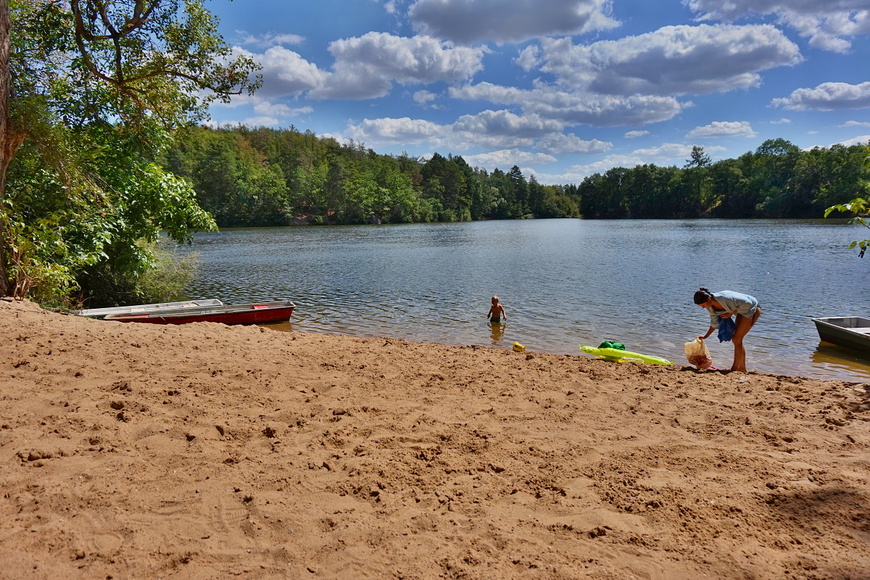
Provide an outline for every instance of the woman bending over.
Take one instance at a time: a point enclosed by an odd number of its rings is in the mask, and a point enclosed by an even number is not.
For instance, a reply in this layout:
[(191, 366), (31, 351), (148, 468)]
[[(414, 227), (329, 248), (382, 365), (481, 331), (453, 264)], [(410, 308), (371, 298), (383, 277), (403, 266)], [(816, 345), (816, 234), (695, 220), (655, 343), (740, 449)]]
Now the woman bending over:
[(694, 295), (694, 303), (703, 308), (707, 309), (710, 314), (710, 326), (706, 334), (698, 338), (707, 339), (718, 328), (721, 321), (737, 313), (736, 328), (731, 339), (734, 345), (734, 357), (731, 371), (737, 371), (746, 372), (746, 352), (743, 343), (743, 339), (758, 319), (762, 311), (756, 299), (749, 295), (731, 291), (711, 292), (705, 288), (700, 288)]

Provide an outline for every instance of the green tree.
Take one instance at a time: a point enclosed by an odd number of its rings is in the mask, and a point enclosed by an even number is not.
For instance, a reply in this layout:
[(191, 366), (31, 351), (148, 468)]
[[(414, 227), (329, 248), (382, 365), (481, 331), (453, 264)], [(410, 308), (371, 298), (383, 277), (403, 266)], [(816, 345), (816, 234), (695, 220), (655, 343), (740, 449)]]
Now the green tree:
[[(854, 199), (848, 203), (835, 205), (826, 209), (824, 216), (828, 217), (831, 213), (836, 212), (850, 213), (854, 216), (849, 222), (870, 229), (870, 198), (864, 198), (860, 197)], [(849, 249), (859, 248), (859, 257), (863, 257), (867, 248), (870, 247), (870, 239), (852, 241)], [(860, 183), (862, 191), (866, 192), (870, 187), (866, 179)], [(867, 155), (864, 160), (864, 168), (870, 170), (870, 155)]]
[(489, 183), (488, 173), (483, 169), (471, 169), (471, 174), (468, 179), (471, 184), (471, 220), (479, 220), (491, 217), (495, 201), (493, 188)]
[(441, 213), (437, 219), (441, 221), (462, 221), (471, 218), (472, 197), (469, 192), (470, 185), (468, 180), (473, 174), (468, 171), (467, 163), (460, 157), (445, 157), (436, 152), (423, 166), (421, 170), (422, 181), (421, 185), (423, 197), (435, 200), (440, 203)]
[(331, 138), (318, 138), (310, 131), (236, 128), (216, 131), (202, 127), (185, 131), (177, 147), (165, 157), (166, 168), (193, 180), (201, 204), (215, 215), (219, 225), (261, 225), (287, 223), (339, 223), (455, 221), (487, 219), (520, 219), (528, 216), (648, 219), (710, 217), (725, 218), (812, 217), (828, 206), (851, 200), (863, 175), (864, 146), (837, 146), (801, 151), (784, 140), (768, 140), (754, 152), (713, 163), (697, 145), (683, 168), (645, 164), (630, 168), (616, 168), (591, 176), (578, 185), (541, 185), (533, 176), (526, 179), (515, 165), (508, 174), (496, 168), (489, 174), (483, 169), (470, 167), (461, 156), (435, 154), (426, 162), (404, 155), (397, 156), (379, 155), (359, 144), (341, 145)]
[(711, 162), (711, 158), (704, 151), (703, 147), (695, 145), (692, 149), (689, 160), (686, 161), (685, 168), (697, 167), (699, 168), (708, 166)]
[(632, 170), (622, 167), (615, 167), (610, 169), (602, 175), (597, 173), (584, 179), (580, 186), (581, 208), (584, 217), (611, 219), (621, 219), (630, 217), (630, 203), (627, 195), (629, 178)]
[[(132, 212), (144, 212), (137, 224), (173, 222), (170, 233), (182, 240), (190, 229), (209, 226), (189, 203), (189, 187), (153, 163), (165, 145), (166, 130), (204, 118), (210, 100), (257, 88), (256, 64), (248, 58), (233, 56), (231, 47), (218, 36), (216, 21), (199, 0), (0, 0), (0, 294), (26, 295), (37, 270), (55, 271), (59, 278), (51, 282), (43, 276), (42, 284), (73, 285), (78, 265), (68, 260), (57, 273), (53, 256), (38, 251), (54, 234), (53, 245), (74, 245), (71, 236), (79, 235), (87, 263), (111, 262), (108, 252), (120, 247), (129, 248), (154, 236), (151, 229), (139, 231), (117, 222)], [(43, 181), (7, 181), (13, 163), (26, 144), (29, 164), (36, 158), (45, 169)], [(36, 188), (43, 188), (40, 194), (53, 196), (57, 200), (41, 204), (40, 211), (55, 208), (55, 213), (42, 213), (42, 226), (26, 219), (35, 198)], [(142, 162), (134, 166), (144, 174), (128, 170), (111, 176), (99, 169), (98, 160), (116, 168), (116, 161), (138, 158)], [(102, 217), (87, 228), (59, 227), (63, 224), (81, 224), (95, 213)], [(152, 212), (179, 216), (185, 223)], [(176, 211), (175, 202), (188, 209)], [(132, 252), (133, 258), (147, 255)]]
[(808, 218), (818, 215), (819, 211), (832, 205), (848, 202), (855, 197), (856, 191), (867, 179), (868, 168), (864, 162), (868, 150), (866, 146), (856, 145), (848, 147), (835, 145), (828, 149), (818, 148), (805, 152), (798, 167), (796, 179), (797, 186), (807, 190), (806, 195), (811, 197), (811, 213), (807, 213)]
[(151, 140), (157, 142), (152, 149), (144, 148), (136, 136), (111, 125), (91, 125), (76, 135), (82, 146), (77, 159), (81, 173), (93, 179), (99, 189), (79, 191), (80, 185), (63, 180), (58, 172), (46, 166), (34, 143), (30, 141), (24, 143), (9, 170), (9, 184), (6, 200), (7, 206), (16, 208), (15, 218), (8, 220), (10, 243), (8, 272), (14, 283), (12, 294), (30, 296), (42, 303), (59, 303), (77, 285), (89, 295), (93, 289), (111, 287), (133, 300), (139, 279), (153, 262), (153, 244), (164, 230), (173, 239), (184, 239), (189, 229), (210, 229), (214, 222), (196, 203), (194, 192), (187, 181), (165, 171), (153, 161), (163, 132), (155, 128)]
[(724, 161), (714, 165), (713, 172), (716, 184), (712, 200), (716, 200), (721, 194), (721, 198), (716, 206), (715, 216), (725, 218), (752, 218), (757, 216), (759, 194), (756, 181), (753, 177), (756, 163), (754, 153), (747, 152), (735, 160)]
[(528, 183), (519, 167), (514, 165), (508, 173), (508, 175), (512, 183), (513, 194), (516, 201), (516, 212), (513, 217), (521, 218), (527, 216), (531, 211), (529, 201), (529, 188)]
[[(739, 163), (735, 160), (729, 159), (717, 162), (710, 167), (708, 175), (710, 190), (705, 206), (705, 211), (716, 217), (729, 217), (729, 205), (736, 205), (733, 201), (740, 197), (745, 179)], [(753, 208), (755, 202), (750, 202)]]
[(668, 200), (671, 210), (668, 217), (691, 218), (699, 217), (701, 212), (701, 201), (699, 197), (697, 172), (704, 170), (695, 168), (690, 170), (674, 171), (671, 175), (667, 186), (668, 192)]
[(765, 217), (793, 217), (789, 214), (794, 198), (794, 191), (791, 180), (794, 175), (795, 167), (801, 155), (800, 149), (789, 141), (782, 139), (772, 139), (764, 142), (755, 152), (751, 177), (751, 185), (758, 193), (760, 201), (759, 208)]
[(514, 183), (508, 174), (496, 167), (486, 179), (486, 186), (488, 189), (488, 197), (492, 200), (490, 212), (485, 216), (497, 219), (512, 219), (519, 215), (514, 187)]
[(704, 152), (703, 147), (697, 146), (693, 146), (689, 159), (684, 167), (689, 174), (690, 178), (694, 185), (696, 207), (707, 206), (706, 191), (705, 187), (708, 177), (708, 167), (711, 163), (711, 157)]

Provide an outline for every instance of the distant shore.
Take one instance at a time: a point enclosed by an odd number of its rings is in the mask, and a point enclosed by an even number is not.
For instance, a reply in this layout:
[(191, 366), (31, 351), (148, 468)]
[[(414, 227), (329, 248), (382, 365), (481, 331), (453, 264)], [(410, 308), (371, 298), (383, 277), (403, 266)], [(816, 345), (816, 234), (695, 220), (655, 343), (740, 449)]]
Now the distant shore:
[(614, 363), (578, 356), (525, 353), (473, 346), (457, 347), (387, 338), (367, 339), (202, 323), (168, 327), (98, 321), (47, 312), (30, 302), (0, 302), (0, 329), (9, 347), (0, 364), (0, 437), (3, 535), (0, 578), (212, 578), (302, 578), (862, 578), (870, 571), (870, 384), (747, 373), (699, 373), (688, 367)]

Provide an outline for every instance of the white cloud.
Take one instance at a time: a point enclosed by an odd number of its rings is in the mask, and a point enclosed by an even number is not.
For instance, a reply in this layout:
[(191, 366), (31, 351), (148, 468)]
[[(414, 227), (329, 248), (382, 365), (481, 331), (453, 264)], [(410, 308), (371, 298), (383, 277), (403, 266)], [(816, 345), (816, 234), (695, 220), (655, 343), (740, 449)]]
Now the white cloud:
[(535, 115), (520, 116), (504, 110), (496, 111), (488, 110), (474, 115), (464, 115), (458, 118), (453, 126), (455, 131), (477, 134), (498, 135), (503, 135), (521, 138), (534, 138), (560, 131), (563, 125), (553, 120), (544, 120)]
[(280, 125), (280, 122), (276, 117), (262, 116), (255, 117), (249, 117), (240, 122), (241, 125), (249, 127), (274, 127)]
[(440, 81), (453, 82), (466, 80), (483, 68), (482, 59), (487, 49), (481, 48), (457, 47), (428, 36), (400, 37), (382, 33), (371, 32), (360, 37), (338, 40), (330, 44), (329, 49), (335, 59), (333, 71), (325, 82), (310, 92), (313, 98), (335, 98), (358, 99), (382, 97), (388, 93), (394, 81), (402, 84), (429, 83)]
[(612, 162), (611, 166), (630, 167), (646, 164), (653, 164), (665, 166), (674, 164), (676, 159), (682, 161), (690, 156), (693, 146), (677, 143), (664, 143), (658, 146), (638, 149), (629, 154), (613, 155), (608, 157)]
[(254, 104), (254, 111), (260, 115), (266, 115), (282, 117), (290, 117), (305, 114), (309, 114), (313, 112), (313, 108), (308, 106), (296, 108), (293, 108), (285, 104), (262, 101)]
[(535, 115), (520, 116), (505, 110), (494, 111), (487, 110), (473, 115), (463, 115), (453, 123), (450, 138), (437, 145), (454, 149), (459, 148), (515, 149), (519, 147), (531, 147), (539, 140), (561, 132), (563, 125), (557, 121), (542, 119)]
[(870, 145), (870, 135), (862, 135), (851, 139), (840, 141), (836, 143), (844, 146), (863, 145)]
[(840, 125), (840, 127), (870, 127), (870, 122), (862, 121), (848, 121)]
[(251, 45), (263, 47), (271, 47), (275, 46), (301, 44), (306, 38), (295, 34), (284, 34), (271, 32), (257, 36), (249, 34), (244, 31), (236, 31), (236, 34), (240, 35), (242, 39), (240, 42), (245, 45)]
[(577, 172), (576, 173), (573, 168), (558, 174), (541, 172), (531, 169), (527, 172), (525, 171), (522, 173), (533, 175), (538, 182), (544, 185), (555, 185), (578, 184), (587, 176), (585, 174)]
[(758, 86), (760, 80), (759, 71), (781, 66), (794, 65), (801, 61), (799, 48), (774, 27), (767, 25), (740, 26), (720, 25), (668, 26), (649, 33), (613, 41), (603, 41), (588, 45), (573, 45), (569, 38), (543, 40), (542, 71), (558, 75), (558, 84), (605, 94), (620, 95), (667, 95), (704, 94)]
[[(304, 115), (308, 115), (314, 112), (314, 108), (310, 106), (292, 107), (286, 104), (265, 99), (259, 92), (253, 96), (245, 94), (241, 95), (234, 95), (229, 103), (218, 102), (211, 105), (212, 112), (223, 109), (237, 109), (249, 106), (257, 116), (248, 120), (264, 126), (274, 126), (280, 124), (280, 120)], [(232, 124), (245, 123), (249, 121), (237, 121)], [(214, 122), (211, 126), (217, 126)]]
[(755, 14), (775, 16), (781, 24), (794, 28), (803, 36), (809, 38), (813, 47), (825, 50), (842, 53), (847, 52), (851, 46), (851, 42), (845, 38), (870, 33), (870, 13), (866, 0), (730, 0), (726, 3), (719, 0), (683, 0), (683, 3), (698, 15), (698, 20), (719, 20), (731, 22)]
[(261, 55), (247, 54), (258, 61), (262, 65), (263, 85), (257, 94), (265, 97), (297, 94), (321, 86), (329, 74), (319, 69), (316, 65), (305, 60), (297, 53), (282, 47), (271, 47)]
[(429, 91), (424, 90), (420, 90), (413, 93), (413, 98), (414, 102), (420, 105), (428, 105), (433, 102), (436, 98), (435, 94)]
[(614, 28), (619, 24), (609, 16), (609, 0), (417, 0), (410, 8), (408, 14), (415, 27), (426, 34), (466, 44), (481, 42), (488, 40), (499, 42), (519, 42), (540, 36), (581, 34), (587, 32)]
[(419, 144), (450, 132), (449, 128), (426, 120), (405, 118), (398, 118), (364, 119), (359, 125), (350, 125), (347, 131), (348, 137), (363, 141), (385, 144)]
[(467, 163), (473, 167), (480, 167), (491, 171), (496, 168), (500, 168), (505, 170), (516, 165), (531, 166), (544, 165), (556, 162), (558, 160), (553, 156), (541, 153), (536, 153), (515, 149), (507, 149), (480, 154), (463, 156)]
[(540, 47), (536, 45), (530, 45), (521, 50), (518, 56), (515, 60), (516, 64), (525, 71), (527, 72), (541, 65), (540, 57), (541, 53)]
[(752, 128), (750, 123), (745, 121), (726, 122), (716, 121), (704, 126), (697, 127), (691, 130), (687, 135), (688, 138), (709, 139), (737, 137), (753, 138), (758, 135)]
[(551, 86), (540, 84), (530, 90), (485, 83), (449, 89), (451, 97), (472, 100), (482, 100), (500, 104), (521, 106), (527, 114), (536, 114), (545, 119), (555, 119), (567, 126), (582, 124), (597, 126), (638, 125), (672, 119), (688, 104), (682, 104), (674, 98), (659, 96), (633, 96), (627, 97), (594, 95), (560, 90)]
[(428, 36), (400, 37), (382, 33), (370, 32), (361, 37), (339, 40), (330, 44), (329, 50), (336, 59), (336, 68), (360, 67), (376, 74), (403, 82), (431, 82), (445, 80), (450, 81), (465, 80), (482, 69), (482, 57), (485, 51), (481, 48), (455, 47)]
[[(613, 154), (589, 164), (580, 164), (571, 166), (562, 176), (548, 176), (546, 183), (564, 183), (579, 182), (584, 178), (597, 173), (603, 173), (614, 167), (632, 168), (639, 165), (652, 164), (663, 167), (672, 166), (683, 166), (685, 162), (691, 155), (692, 145), (673, 143), (665, 143), (655, 147), (638, 149), (626, 154)], [(705, 147), (705, 153), (709, 155), (724, 152), (725, 148), (718, 146)]]
[(614, 147), (612, 143), (595, 139), (591, 140), (584, 140), (572, 134), (556, 133), (544, 138), (536, 142), (535, 148), (550, 154), (589, 154), (602, 153), (608, 151)]
[(435, 149), (447, 148), (455, 153), (477, 149), (492, 149), (502, 151), (513, 151), (523, 148), (538, 149), (543, 157), (536, 153), (534, 159), (542, 159), (554, 154), (583, 154), (602, 153), (611, 149), (613, 144), (598, 140), (583, 140), (572, 134), (563, 134), (561, 123), (540, 118), (534, 115), (520, 116), (508, 111), (494, 111), (488, 110), (475, 115), (463, 115), (450, 125), (442, 125), (419, 119), (397, 118), (366, 119), (356, 124), (349, 124), (346, 133), (348, 137), (361, 141), (386, 145), (428, 144)]
[(840, 82), (829, 82), (821, 84), (814, 88), (801, 88), (794, 91), (788, 97), (775, 99), (770, 103), (774, 106), (781, 107), (791, 110), (818, 110), (827, 111), (851, 109), (860, 109), (870, 107), (870, 82), (866, 82), (856, 85)]
[(240, 52), (257, 60), (262, 66), (263, 85), (258, 94), (267, 97), (295, 95), (307, 92), (312, 98), (363, 99), (383, 97), (391, 90), (394, 81), (403, 84), (465, 81), (481, 69), (485, 48), (454, 47), (430, 37), (407, 38), (372, 32), (360, 37), (339, 40), (330, 44), (329, 49), (336, 60), (331, 71), (323, 70), (297, 53), (281, 46), (274, 46), (259, 55), (242, 50)]
[(645, 136), (649, 134), (649, 131), (637, 130), (639, 131), (630, 131), (625, 133), (624, 137), (628, 139), (633, 139)]

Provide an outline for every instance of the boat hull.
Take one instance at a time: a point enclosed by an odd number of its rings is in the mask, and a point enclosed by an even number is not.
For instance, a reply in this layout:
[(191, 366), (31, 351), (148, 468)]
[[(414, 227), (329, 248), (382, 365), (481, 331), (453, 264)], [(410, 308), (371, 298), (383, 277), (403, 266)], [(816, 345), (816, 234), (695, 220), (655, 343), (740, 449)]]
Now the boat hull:
[(173, 311), (167, 311), (119, 314), (106, 316), (105, 320), (125, 322), (140, 322), (156, 324), (184, 324), (198, 322), (214, 322), (231, 325), (260, 324), (288, 321), (295, 307), (294, 303), (289, 301), (257, 303), (235, 305), (224, 305), (194, 308), (186, 308)]
[(860, 351), (866, 354), (870, 354), (870, 319), (859, 317), (828, 317), (824, 318), (813, 318), (820, 340), (840, 346)]

